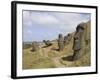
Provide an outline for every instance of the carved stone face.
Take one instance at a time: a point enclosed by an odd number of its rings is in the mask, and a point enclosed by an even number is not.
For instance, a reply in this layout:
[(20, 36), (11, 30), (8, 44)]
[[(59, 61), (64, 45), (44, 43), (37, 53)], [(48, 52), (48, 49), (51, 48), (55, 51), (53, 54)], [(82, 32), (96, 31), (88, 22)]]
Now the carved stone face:
[(81, 49), (81, 41), (80, 43), (81, 39), (80, 41), (80, 36), (79, 32), (76, 32), (75, 36), (74, 37), (73, 50), (77, 50)]
[(65, 45), (69, 44), (72, 38), (72, 35), (70, 34), (66, 35), (68, 36), (64, 36), (64, 45)]
[(75, 35), (74, 36), (74, 37), (73, 50), (78, 50), (82, 48), (82, 39), (84, 31), (84, 27), (83, 24), (81, 24), (77, 26)]

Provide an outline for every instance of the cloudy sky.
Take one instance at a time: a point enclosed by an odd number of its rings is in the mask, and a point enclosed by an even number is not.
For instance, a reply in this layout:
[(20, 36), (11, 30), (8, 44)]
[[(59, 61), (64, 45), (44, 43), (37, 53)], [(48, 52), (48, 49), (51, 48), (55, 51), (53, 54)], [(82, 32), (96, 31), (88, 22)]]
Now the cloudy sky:
[(69, 33), (74, 32), (77, 25), (78, 24), (82, 22), (86, 22), (90, 20), (90, 14), (88, 13), (78, 13), (62, 12), (54, 12), (38, 11), (25, 11), (24, 9), (23, 14), (23, 41), (41, 41), (45, 39), (46, 40), (53, 40), (57, 38), (59, 33), (64, 34), (62, 35), (67, 35)]

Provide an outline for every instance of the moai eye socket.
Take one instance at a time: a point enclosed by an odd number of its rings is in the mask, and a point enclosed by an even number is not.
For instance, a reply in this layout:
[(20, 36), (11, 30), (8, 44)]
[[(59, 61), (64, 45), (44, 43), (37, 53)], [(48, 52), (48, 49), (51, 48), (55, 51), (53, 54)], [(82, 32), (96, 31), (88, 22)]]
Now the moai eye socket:
[(80, 38), (76, 37), (73, 39), (77, 40)]

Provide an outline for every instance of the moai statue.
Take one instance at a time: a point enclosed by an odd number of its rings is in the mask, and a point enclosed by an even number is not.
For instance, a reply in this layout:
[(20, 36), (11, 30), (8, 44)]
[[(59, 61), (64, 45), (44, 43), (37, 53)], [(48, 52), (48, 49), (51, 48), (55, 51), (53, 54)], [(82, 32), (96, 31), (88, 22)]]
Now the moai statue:
[(85, 39), (86, 45), (88, 45), (90, 41), (91, 35), (90, 36), (91, 32), (90, 21), (88, 21), (87, 24), (83, 25), (85, 26)]
[(47, 42), (48, 46), (52, 45), (52, 44), (48, 39)]
[(68, 42), (68, 39), (67, 41), (68, 37), (69, 36), (64, 36), (64, 44), (65, 46)]
[(48, 40), (47, 41), (45, 40), (42, 41), (44, 42), (46, 46), (49, 46), (53, 44)]
[(78, 25), (76, 29), (76, 31), (74, 37), (73, 47), (74, 53), (72, 57), (73, 60), (76, 60), (80, 58), (80, 56), (81, 58), (84, 53), (84, 28), (83, 24), (85, 23), (82, 23)]
[(58, 42), (59, 51), (62, 51), (64, 48), (64, 39), (61, 33), (60, 35), (59, 33)]
[(68, 34), (68, 35), (64, 37), (64, 45), (70, 44), (69, 43), (72, 38), (72, 35), (70, 34)]
[(38, 42), (34, 41), (32, 44), (32, 51), (36, 51), (39, 50), (39, 46)]

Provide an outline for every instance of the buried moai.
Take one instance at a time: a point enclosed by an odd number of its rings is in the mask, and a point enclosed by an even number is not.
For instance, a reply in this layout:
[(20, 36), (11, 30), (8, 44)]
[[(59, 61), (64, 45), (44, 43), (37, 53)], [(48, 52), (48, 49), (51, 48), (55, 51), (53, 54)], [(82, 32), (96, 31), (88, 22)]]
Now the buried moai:
[(73, 60), (76, 60), (83, 56), (83, 55), (85, 52), (85, 47), (84, 49), (85, 43), (85, 36), (84, 38), (85, 34), (84, 36), (85, 32), (84, 24), (86, 23), (82, 23), (77, 26), (76, 31), (74, 37), (73, 47), (74, 53), (72, 57)]
[(72, 38), (72, 35), (70, 34), (66, 35), (68, 36), (64, 36), (64, 45), (70, 44), (69, 43)]
[(64, 39), (62, 34), (59, 34), (58, 39), (58, 43), (59, 51), (62, 51), (64, 48)]
[(42, 41), (44, 42), (46, 46), (51, 46), (52, 44), (48, 39), (47, 41), (45, 40)]
[(34, 41), (32, 44), (32, 51), (38, 51), (39, 50), (39, 46), (38, 42)]

